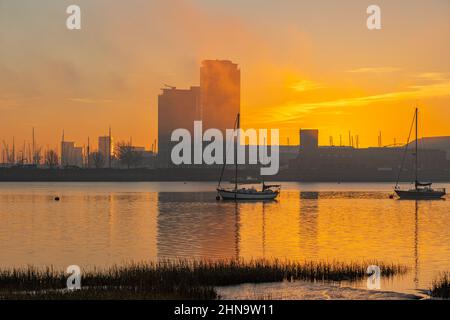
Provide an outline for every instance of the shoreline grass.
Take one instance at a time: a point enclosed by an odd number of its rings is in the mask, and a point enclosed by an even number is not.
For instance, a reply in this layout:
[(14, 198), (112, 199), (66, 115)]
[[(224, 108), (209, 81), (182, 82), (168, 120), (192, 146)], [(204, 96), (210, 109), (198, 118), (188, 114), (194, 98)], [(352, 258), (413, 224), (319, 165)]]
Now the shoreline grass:
[(433, 281), (432, 287), (430, 291), (431, 293), (431, 297), (435, 298), (450, 299), (450, 272), (443, 272), (437, 279)]
[(215, 299), (219, 298), (214, 287), (219, 286), (228, 286), (246, 283), (260, 283), (301, 280), (316, 281), (356, 281), (367, 277), (366, 270), (369, 265), (379, 265), (382, 277), (390, 277), (407, 272), (407, 267), (397, 264), (387, 264), (376, 261), (353, 262), (347, 263), (335, 261), (311, 262), (313, 261), (294, 262), (275, 260), (252, 260), (247, 262), (242, 260), (202, 261), (176, 260), (165, 260), (165, 261), (145, 263), (132, 263), (103, 269), (83, 270), (81, 280), (82, 290), (69, 291), (65, 290), (68, 275), (62, 270), (57, 270), (51, 267), (43, 269), (32, 267), (0, 270), (0, 299), (158, 299)]

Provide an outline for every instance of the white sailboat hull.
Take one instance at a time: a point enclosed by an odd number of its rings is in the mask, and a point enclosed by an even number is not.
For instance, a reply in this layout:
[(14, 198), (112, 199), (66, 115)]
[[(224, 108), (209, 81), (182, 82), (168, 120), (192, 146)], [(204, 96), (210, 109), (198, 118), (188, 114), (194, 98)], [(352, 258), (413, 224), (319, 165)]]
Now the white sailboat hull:
[(246, 192), (239, 190), (233, 190), (217, 189), (219, 196), (224, 200), (275, 200), (279, 193), (278, 191), (265, 192), (257, 191), (250, 192)]

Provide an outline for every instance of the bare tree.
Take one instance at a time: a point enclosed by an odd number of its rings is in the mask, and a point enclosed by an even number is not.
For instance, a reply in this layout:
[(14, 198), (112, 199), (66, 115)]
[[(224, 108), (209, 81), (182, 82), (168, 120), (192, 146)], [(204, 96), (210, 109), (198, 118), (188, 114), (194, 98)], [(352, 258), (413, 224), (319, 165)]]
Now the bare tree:
[(119, 160), (121, 164), (125, 166), (129, 169), (130, 167), (139, 165), (140, 164), (142, 160), (142, 156), (141, 152), (139, 152), (135, 151), (133, 146), (128, 142), (121, 142), (117, 144), (117, 155)]
[(52, 150), (48, 150), (45, 154), (45, 163), (49, 168), (53, 168), (57, 166), (58, 165), (58, 161), (59, 159), (57, 154), (56, 151)]
[(92, 154), (92, 158), (95, 168), (103, 168), (105, 164), (105, 160), (103, 154), (99, 152), (93, 152)]

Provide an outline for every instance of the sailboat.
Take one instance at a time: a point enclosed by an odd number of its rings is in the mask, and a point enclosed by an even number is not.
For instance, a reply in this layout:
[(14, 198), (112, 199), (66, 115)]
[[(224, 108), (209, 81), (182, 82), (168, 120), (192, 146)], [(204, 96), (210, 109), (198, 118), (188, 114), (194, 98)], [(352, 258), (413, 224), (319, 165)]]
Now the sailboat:
[[(236, 136), (235, 161), (235, 168), (234, 187), (230, 188), (225, 188), (221, 186), (221, 184), (226, 164), (226, 160), (224, 162), (217, 188), (217, 200), (273, 200), (277, 198), (279, 194), (281, 189), (281, 185), (268, 185), (262, 182), (262, 186), (261, 190), (257, 190), (256, 188), (252, 187), (248, 188), (242, 187), (240, 189), (239, 185), (237, 155), (237, 147), (238, 139)], [(238, 130), (240, 126), (240, 115), (238, 112), (236, 119), (234, 127), (235, 130)]]
[[(407, 190), (400, 190), (399, 185), (400, 172), (402, 171), (403, 163), (401, 167), (395, 188), (395, 193), (402, 199), (422, 200), (439, 199), (443, 198), (446, 194), (445, 188), (441, 188), (435, 189), (432, 188), (432, 183), (424, 183), (419, 181), (418, 172), (419, 156), (418, 151), (418, 108), (416, 108), (414, 116), (415, 126), (415, 154), (414, 152), (415, 160), (415, 175), (414, 188)], [(408, 144), (404, 147), (407, 148)]]

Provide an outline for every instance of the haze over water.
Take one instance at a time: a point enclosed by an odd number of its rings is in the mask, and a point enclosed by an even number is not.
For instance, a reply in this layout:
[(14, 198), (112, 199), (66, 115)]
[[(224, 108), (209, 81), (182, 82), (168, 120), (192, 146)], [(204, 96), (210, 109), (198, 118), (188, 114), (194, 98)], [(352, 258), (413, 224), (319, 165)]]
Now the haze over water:
[[(388, 199), (392, 189), (392, 184), (316, 184), (284, 183), (280, 199), (276, 202), (224, 202), (215, 200), (215, 183), (149, 183), (0, 183), (0, 268), (28, 265), (66, 267), (74, 263), (83, 267), (104, 266), (132, 261), (153, 260), (164, 258), (203, 258), (208, 259), (231, 258), (276, 258), (294, 260), (323, 260), (358, 261), (369, 259), (406, 264), (411, 269), (407, 275), (390, 280), (382, 279), (382, 289), (409, 292), (419, 289), (428, 289), (439, 271), (450, 271), (450, 201), (403, 201)], [(53, 200), (56, 195), (62, 197), (59, 202)], [(361, 281), (357, 286), (365, 286)]]

